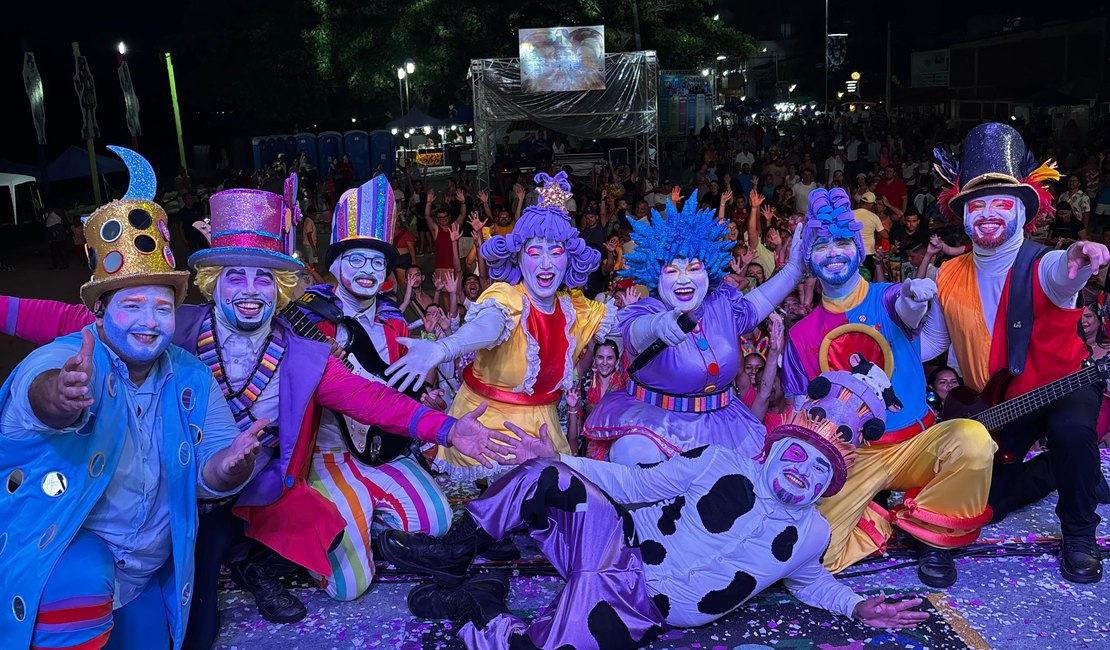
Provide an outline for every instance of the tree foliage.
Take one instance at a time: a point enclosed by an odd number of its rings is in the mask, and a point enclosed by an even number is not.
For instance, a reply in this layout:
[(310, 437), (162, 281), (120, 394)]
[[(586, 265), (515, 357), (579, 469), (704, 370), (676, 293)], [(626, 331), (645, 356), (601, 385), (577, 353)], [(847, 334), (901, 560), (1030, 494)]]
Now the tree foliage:
[(416, 74), (409, 78), (410, 98), (433, 114), (445, 114), (448, 104), (459, 106), (471, 103), (468, 76), (470, 59), (516, 57), (518, 28), (601, 24), (605, 25), (607, 52), (635, 50), (633, 2), (637, 2), (642, 50), (657, 50), (662, 68), (698, 68), (712, 62), (719, 53), (742, 58), (754, 51), (753, 39), (712, 19), (712, 0), (568, 0), (558, 3), (529, 0), (486, 0), (480, 3), (455, 0), (413, 0), (410, 4), (373, 0), (248, 0), (254, 9), (246, 25), (228, 21), (222, 28), (226, 33), (218, 55), (227, 74), (226, 85), (212, 90), (235, 96), (234, 105), (267, 123), (329, 121), (349, 114), (374, 119), (397, 117), (399, 110), (397, 68), (410, 58), (417, 64)]

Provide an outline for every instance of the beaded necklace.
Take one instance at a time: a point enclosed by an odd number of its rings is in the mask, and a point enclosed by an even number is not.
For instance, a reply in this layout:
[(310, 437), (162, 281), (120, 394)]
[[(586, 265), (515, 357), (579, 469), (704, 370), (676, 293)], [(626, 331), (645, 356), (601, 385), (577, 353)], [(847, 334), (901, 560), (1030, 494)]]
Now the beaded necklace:
[[(240, 431), (246, 431), (256, 420), (250, 410), (273, 377), (285, 353), (285, 346), (282, 342), (275, 340), (273, 332), (270, 333), (250, 375), (241, 388), (237, 390), (232, 387), (223, 369), (224, 364), (215, 325), (214, 310), (203, 322), (198, 336), (197, 353), (198, 359), (209, 368), (217, 382), (231, 410)], [(277, 445), (276, 427), (268, 427), (266, 433), (259, 438), (261, 444), (271, 447)]]

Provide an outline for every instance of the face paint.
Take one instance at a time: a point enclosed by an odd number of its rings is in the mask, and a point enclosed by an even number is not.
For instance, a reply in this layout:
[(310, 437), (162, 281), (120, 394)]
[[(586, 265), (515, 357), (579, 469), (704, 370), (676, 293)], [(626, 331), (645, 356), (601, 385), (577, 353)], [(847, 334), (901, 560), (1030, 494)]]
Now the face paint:
[(379, 251), (371, 249), (356, 249), (347, 252), (340, 258), (339, 273), (339, 281), (342, 287), (355, 296), (361, 299), (369, 299), (375, 297), (384, 281), (386, 272), (386, 260), (384, 255)]
[(1025, 209), (1022, 202), (1009, 195), (988, 195), (969, 200), (964, 207), (964, 219), (965, 231), (977, 248), (989, 250), (996, 249), (1012, 237), (1024, 223)]
[(150, 286), (124, 289), (117, 291), (105, 310), (102, 327), (106, 344), (127, 364), (144, 364), (152, 362), (165, 351), (171, 342), (175, 329), (175, 306), (173, 289), (166, 286)]
[(779, 501), (788, 506), (802, 507), (815, 503), (829, 484), (832, 477), (832, 466), (828, 459), (812, 445), (804, 441), (793, 438), (786, 438), (773, 443), (764, 466), (763, 473), (765, 484)]
[(563, 282), (568, 262), (565, 247), (560, 243), (537, 237), (528, 240), (520, 253), (520, 266), (525, 287), (531, 297), (540, 302), (549, 302)]
[(832, 239), (825, 237), (818, 237), (815, 242), (809, 256), (809, 263), (811, 271), (824, 285), (838, 286), (844, 284), (857, 274), (861, 259), (860, 253), (853, 239), (842, 238)]
[(277, 287), (273, 272), (269, 269), (258, 267), (225, 267), (217, 280), (215, 300), (228, 324), (241, 331), (248, 332), (257, 330), (270, 321), (276, 309)]
[(685, 312), (696, 309), (702, 302), (707, 292), (709, 282), (708, 273), (699, 259), (675, 258), (672, 262), (664, 266), (661, 271), (658, 290), (661, 301), (671, 309), (680, 309)]

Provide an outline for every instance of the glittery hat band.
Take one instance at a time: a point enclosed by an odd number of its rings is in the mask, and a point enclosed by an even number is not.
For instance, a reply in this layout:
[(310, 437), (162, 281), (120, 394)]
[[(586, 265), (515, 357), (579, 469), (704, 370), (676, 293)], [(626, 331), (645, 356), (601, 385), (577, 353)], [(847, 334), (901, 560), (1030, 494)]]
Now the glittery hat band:
[(265, 250), (273, 250), (276, 245), (281, 245), (281, 237), (272, 234), (258, 231), (244, 230), (235, 230), (212, 233), (213, 247), (230, 247), (257, 248)]

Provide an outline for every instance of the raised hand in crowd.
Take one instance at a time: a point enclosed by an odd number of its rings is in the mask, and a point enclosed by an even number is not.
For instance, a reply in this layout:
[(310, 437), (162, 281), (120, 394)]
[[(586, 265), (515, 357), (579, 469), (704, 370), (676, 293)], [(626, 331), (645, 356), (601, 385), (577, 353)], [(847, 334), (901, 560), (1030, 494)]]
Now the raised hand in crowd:
[(753, 209), (760, 207), (764, 203), (765, 199), (764, 195), (756, 189), (753, 184), (753, 188), (749, 192), (749, 204)]
[(462, 235), (461, 228), (459, 223), (453, 223), (448, 226), (448, 231), (450, 238), (452, 242), (457, 242), (461, 239)]
[(488, 193), (484, 190), (479, 190), (477, 193), (477, 197), (482, 204), (487, 204), (489, 197)]
[(640, 293), (633, 287), (629, 287), (621, 291), (623, 303), (625, 307), (635, 303), (641, 299)]

